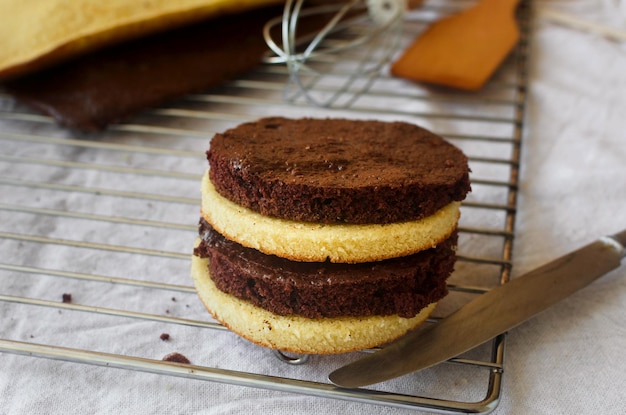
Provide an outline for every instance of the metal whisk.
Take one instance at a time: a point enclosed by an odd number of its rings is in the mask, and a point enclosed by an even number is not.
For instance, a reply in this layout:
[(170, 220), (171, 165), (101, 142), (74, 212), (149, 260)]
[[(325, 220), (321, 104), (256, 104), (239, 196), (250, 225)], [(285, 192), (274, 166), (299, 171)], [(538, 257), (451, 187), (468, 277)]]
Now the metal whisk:
[[(266, 63), (285, 64), (290, 75), (288, 84), (285, 89), (285, 99), (291, 102), (302, 97), (310, 104), (322, 107), (341, 106), (348, 107), (355, 97), (369, 87), (368, 83), (356, 85), (356, 78), (370, 77), (370, 84), (397, 49), (401, 32), (401, 21), (407, 7), (407, 0), (350, 0), (342, 2), (315, 2), (309, 7), (304, 7), (304, 0), (288, 0), (285, 5), (283, 15), (267, 22), (263, 34), (266, 42), (275, 55), (266, 57)], [(322, 20), (323, 25), (319, 32), (298, 37), (298, 24), (309, 17)], [(342, 55), (348, 53), (358, 55), (356, 67), (342, 67)], [(272, 34), (279, 25), (282, 40), (280, 44), (274, 41)], [(323, 82), (331, 82), (332, 87)]]

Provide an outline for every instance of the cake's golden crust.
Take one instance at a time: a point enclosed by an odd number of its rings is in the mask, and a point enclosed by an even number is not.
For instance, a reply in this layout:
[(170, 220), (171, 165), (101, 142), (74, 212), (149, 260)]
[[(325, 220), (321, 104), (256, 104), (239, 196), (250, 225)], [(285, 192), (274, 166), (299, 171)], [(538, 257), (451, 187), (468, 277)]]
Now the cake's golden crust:
[(225, 237), (244, 246), (256, 249), (266, 254), (272, 254), (295, 261), (322, 262), (328, 260), (332, 262), (352, 263), (376, 261), (408, 255), (434, 247), (449, 237), (456, 228), (460, 212), (460, 202), (451, 203), (430, 216), (420, 220), (400, 223), (363, 225), (347, 224), (321, 224), (297, 222), (264, 216), (238, 205), (219, 195), (205, 173), (202, 183), (202, 217)]
[(218, 290), (208, 274), (208, 261), (193, 255), (191, 272), (197, 292), (205, 306), (214, 317), (228, 328), (242, 337), (261, 346), (290, 352), (308, 354), (326, 354), (343, 353), (370, 348), (391, 342), (422, 323), (428, 318), (436, 304), (431, 304), (423, 309), (418, 315), (412, 318), (404, 318), (397, 316), (346, 317), (311, 319), (298, 316), (280, 316), (229, 295)]

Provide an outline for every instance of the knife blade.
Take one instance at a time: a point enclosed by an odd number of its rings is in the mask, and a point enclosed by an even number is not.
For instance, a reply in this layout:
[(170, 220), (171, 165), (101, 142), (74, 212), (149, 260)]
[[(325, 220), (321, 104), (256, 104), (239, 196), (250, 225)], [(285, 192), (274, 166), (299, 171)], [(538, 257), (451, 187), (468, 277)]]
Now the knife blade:
[(424, 330), (411, 332), (403, 338), (376, 352), (333, 371), (328, 378), (334, 384), (341, 387), (354, 388), (381, 382), (424, 369), (459, 355), (509, 330), (586, 286), (599, 277), (620, 266), (622, 258), (626, 257), (626, 229), (614, 235), (605, 236), (577, 250), (563, 256), (509, 282), (495, 288), (471, 301), (447, 317)]

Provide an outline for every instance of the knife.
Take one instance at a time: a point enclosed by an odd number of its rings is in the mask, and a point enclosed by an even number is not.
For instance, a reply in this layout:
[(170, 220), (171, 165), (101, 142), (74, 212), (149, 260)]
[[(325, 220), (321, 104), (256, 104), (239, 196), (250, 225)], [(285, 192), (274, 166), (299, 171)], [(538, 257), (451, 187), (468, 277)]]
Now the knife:
[(586, 286), (599, 277), (620, 266), (621, 261), (626, 255), (626, 229), (614, 235), (605, 236), (579, 249), (495, 288), (471, 301), (447, 317), (424, 330), (411, 332), (400, 340), (372, 354), (333, 371), (328, 378), (334, 384), (341, 387), (354, 388), (377, 383), (427, 368), (456, 356), (479, 345), (512, 328)]

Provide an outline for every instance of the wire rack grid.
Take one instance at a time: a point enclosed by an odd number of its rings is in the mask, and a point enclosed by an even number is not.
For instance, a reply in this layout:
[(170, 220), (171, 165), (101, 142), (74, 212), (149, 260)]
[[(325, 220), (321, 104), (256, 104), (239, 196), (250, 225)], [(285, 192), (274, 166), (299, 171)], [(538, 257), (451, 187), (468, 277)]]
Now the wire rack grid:
[[(505, 338), (502, 334), (489, 343), (400, 384), (420, 383), (419, 389), (392, 383), (369, 388), (345, 390), (328, 383), (322, 376), (330, 366), (354, 360), (355, 354), (334, 358), (324, 367), (323, 357), (286, 371), (294, 376), (278, 376), (265, 367), (248, 370), (227, 368), (222, 364), (177, 364), (141, 355), (141, 348), (97, 347), (81, 336), (84, 315), (95, 315), (97, 324), (108, 326), (124, 318), (168, 328), (184, 327), (188, 336), (210, 336), (231, 339), (235, 337), (201, 310), (188, 275), (191, 245), (195, 237), (199, 205), (199, 179), (206, 166), (204, 155), (212, 133), (264, 115), (309, 116), (338, 116), (400, 120), (418, 123), (440, 134), (463, 149), (470, 158), (473, 191), (462, 207), (458, 264), (449, 282), (451, 293), (440, 305), (429, 325), (472, 298), (508, 280), (511, 269), (520, 156), (525, 106), (530, 16), (530, 1), (523, 1), (518, 12), (522, 36), (519, 45), (486, 88), (478, 94), (465, 94), (413, 84), (387, 76), (384, 71), (356, 75), (352, 65), (359, 65), (363, 58), (359, 51), (342, 52), (341, 60), (325, 59), (318, 74), (302, 74), (299, 82), (309, 93), (331, 98), (325, 108), (311, 106), (303, 91), (284, 88), (291, 80), (284, 66), (265, 65), (228, 84), (143, 113), (102, 133), (75, 133), (56, 126), (50, 118), (35, 113), (0, 92), (0, 140), (2, 144), (0, 188), (0, 314), (0, 354), (11, 354), (142, 372), (335, 399), (444, 413), (490, 412), (497, 405), (501, 392)], [(466, 5), (455, 2), (437, 2), (410, 13), (405, 19), (401, 45), (405, 45), (432, 20)], [(34, 336), (28, 324), (53, 313), (64, 314), (63, 329), (73, 333), (73, 344), (43, 331)], [(455, 396), (429, 395), (428, 383), (446, 382), (451, 370), (469, 380)], [(145, 298), (157, 296), (168, 300), (168, 309), (143, 304)], [(75, 301), (62, 302), (58, 294), (67, 290), (84, 294)], [(248, 350), (256, 346), (236, 342), (236, 347)]]

